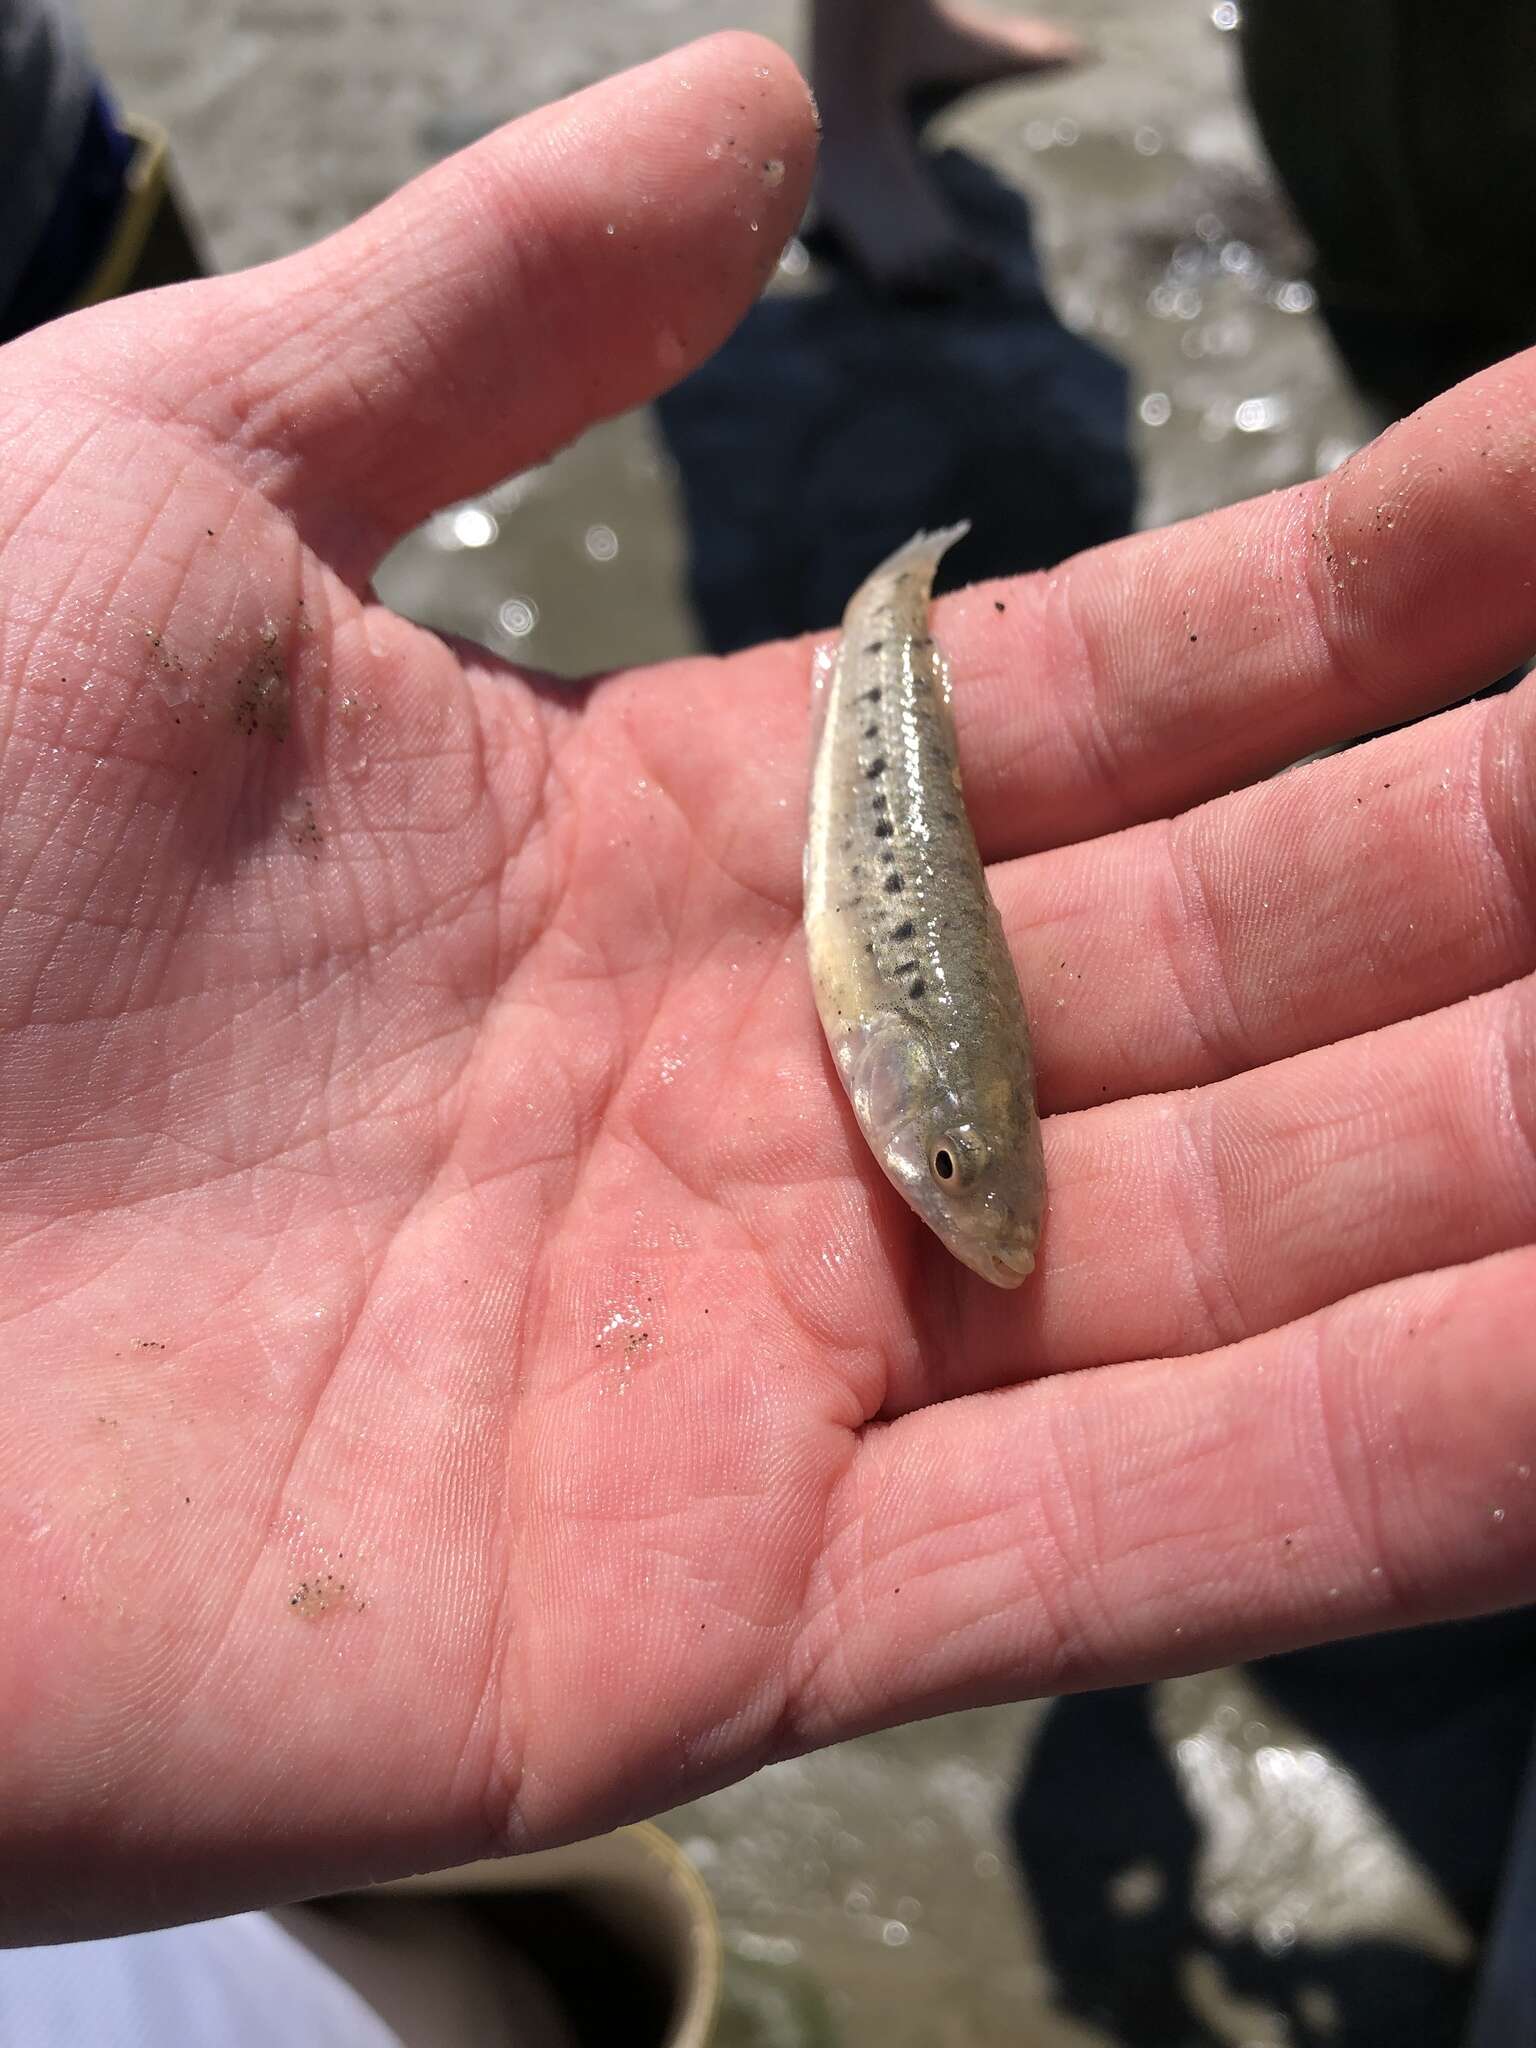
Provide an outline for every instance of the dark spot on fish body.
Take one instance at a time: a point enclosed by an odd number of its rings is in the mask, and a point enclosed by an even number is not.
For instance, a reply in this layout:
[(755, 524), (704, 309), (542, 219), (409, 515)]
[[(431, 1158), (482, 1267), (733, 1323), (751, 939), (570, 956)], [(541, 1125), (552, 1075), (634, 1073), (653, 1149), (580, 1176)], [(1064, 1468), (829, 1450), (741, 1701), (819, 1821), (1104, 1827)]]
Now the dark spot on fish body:
[(882, 863), (890, 864), (894, 863), (896, 856), (894, 848), (887, 846), (882, 846), (879, 851), (879, 858)]
[(926, 983), (920, 976), (913, 979), (908, 988), (909, 998), (915, 1001), (922, 999), (926, 992)]
[(864, 729), (864, 737), (867, 739), (874, 739), (878, 737), (879, 733), (879, 727), (877, 723), (873, 723)]
[(893, 941), (904, 941), (909, 940), (914, 936), (915, 926), (910, 919), (904, 921), (894, 928), (890, 935)]
[(1001, 614), (1005, 612), (1006, 608), (1005, 602), (1001, 600), (993, 600), (994, 608), (997, 613)]
[[(877, 655), (883, 650), (884, 642), (877, 639), (867, 644), (864, 651), (867, 655)], [(865, 701), (878, 703), (880, 695), (879, 688), (874, 688), (865, 694)]]
[(904, 880), (900, 874), (893, 871), (886, 876), (884, 886), (887, 893), (897, 893), (904, 889)]
[(876, 791), (872, 797), (872, 805), (877, 813), (886, 811), (888, 807), (888, 800), (884, 792)]
[(877, 755), (865, 770), (866, 779), (874, 780), (883, 775), (886, 770), (887, 764), (885, 757)]
[(885, 839), (894, 835), (894, 827), (888, 817), (880, 817), (876, 822), (873, 829), (875, 838)]

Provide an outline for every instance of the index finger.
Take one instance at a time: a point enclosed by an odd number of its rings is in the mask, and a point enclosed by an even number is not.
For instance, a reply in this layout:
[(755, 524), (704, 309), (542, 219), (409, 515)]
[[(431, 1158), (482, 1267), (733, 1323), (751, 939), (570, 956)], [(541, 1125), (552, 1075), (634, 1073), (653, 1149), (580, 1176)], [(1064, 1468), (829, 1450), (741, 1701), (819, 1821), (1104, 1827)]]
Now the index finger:
[(1339, 741), (1402, 722), (1485, 687), (1536, 650), (1536, 350), (1473, 378), (1389, 430), (1330, 477), (1092, 551), (1047, 574), (964, 590), (937, 608), (937, 633), (952, 663), (967, 798), (985, 856), (993, 860), (1075, 841), (1180, 810)]

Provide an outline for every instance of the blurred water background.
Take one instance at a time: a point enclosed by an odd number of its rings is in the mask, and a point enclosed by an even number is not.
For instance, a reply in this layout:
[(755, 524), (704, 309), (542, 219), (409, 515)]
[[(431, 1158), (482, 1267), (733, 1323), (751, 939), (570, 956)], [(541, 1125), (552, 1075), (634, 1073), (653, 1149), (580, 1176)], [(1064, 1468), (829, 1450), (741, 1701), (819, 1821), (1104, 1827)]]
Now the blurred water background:
[[(1232, 0), (1066, 0), (1053, 11), (1096, 45), (1102, 61), (1068, 78), (974, 95), (935, 128), (935, 141), (958, 141), (1028, 190), (1047, 276), (1065, 324), (1107, 345), (1129, 366), (1142, 524), (1154, 525), (1308, 476), (1341, 460), (1366, 431), (1313, 312), (1301, 241), (1274, 192), (1238, 88)], [(289, 251), (353, 217), (429, 163), (519, 112), (721, 25), (751, 26), (798, 50), (802, 10), (784, 0), (431, 0), (167, 0), (150, 10), (86, 0), (103, 65), (126, 101), (170, 128), (182, 181), (222, 269)], [(540, 471), (443, 513), (395, 554), (380, 581), (384, 595), (422, 621), (470, 634), (512, 657), (568, 674), (687, 651), (699, 643), (686, 595), (675, 482), (652, 416), (640, 414), (604, 426)], [(781, 288), (794, 289), (802, 257), (792, 247)]]

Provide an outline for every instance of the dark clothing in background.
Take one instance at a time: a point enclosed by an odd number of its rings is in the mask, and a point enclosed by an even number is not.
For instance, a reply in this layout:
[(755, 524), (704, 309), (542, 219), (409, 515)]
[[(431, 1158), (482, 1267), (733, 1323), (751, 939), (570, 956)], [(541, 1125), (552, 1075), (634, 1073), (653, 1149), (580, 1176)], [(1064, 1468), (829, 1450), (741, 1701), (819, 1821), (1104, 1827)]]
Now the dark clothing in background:
[(1317, 251), (1320, 306), (1355, 381), (1385, 419), (1397, 418), (1464, 378), (1536, 342), (1536, 7), (1528, 0), (1483, 0), (1471, 8), (1417, 0), (1243, 0), (1241, 47), (1246, 88), (1271, 160)]
[(11, 304), (48, 228), (85, 133), (97, 82), (83, 35), (73, 14), (52, 0), (0, 0), (0, 312)]
[(0, 0), (0, 344), (85, 304), (206, 274), (207, 264), (169, 177), (167, 140), (153, 124), (120, 117), (94, 67), (77, 19), (62, 0)]
[(996, 252), (997, 280), (940, 303), (905, 303), (877, 295), (835, 260), (798, 291), (776, 293), (758, 304), (720, 352), (657, 403), (661, 430), (679, 470), (689, 535), (691, 593), (707, 642), (716, 653), (836, 625), (849, 596), (878, 561), (917, 531), (969, 518), (972, 530), (940, 567), (939, 589), (1044, 567), (1130, 530), (1137, 483), (1128, 444), (1128, 379), (1119, 362), (1062, 324), (1048, 300), (1034, 253), (1026, 200), (972, 159), (953, 149), (933, 159), (930, 172), (975, 236)]
[[(1107, 2029), (1123, 2048), (1218, 2048), (1231, 2038), (1194, 1995), (1202, 1964), (1230, 2001), (1255, 2002), (1280, 2015), (1293, 2048), (1471, 2048), (1466, 2029), (1483, 1955), (1454, 1960), (1406, 1932), (1317, 1938), (1303, 1919), (1291, 1945), (1264, 1947), (1246, 1927), (1224, 1931), (1202, 1914), (1196, 1877), (1201, 1831), (1153, 1725), (1151, 1688), (1141, 1686), (1059, 1700), (1034, 1748), (1011, 1814), (1012, 1832), (1045, 1952), (1066, 2009)], [(1495, 1927), (1501, 1881), (1520, 1881), (1511, 1864), (1511, 1832), (1529, 1762), (1536, 1707), (1536, 1609), (1332, 1645), (1258, 1661), (1246, 1670), (1261, 1694), (1343, 1767), (1478, 1945)], [(1135, 1910), (1113, 1904), (1116, 1879), (1137, 1866), (1156, 1872), (1157, 1888)], [(1532, 2048), (1530, 2033), (1478, 2033), (1476, 2048)], [(1536, 1942), (1536, 1923), (1528, 1923), (1527, 1953)]]

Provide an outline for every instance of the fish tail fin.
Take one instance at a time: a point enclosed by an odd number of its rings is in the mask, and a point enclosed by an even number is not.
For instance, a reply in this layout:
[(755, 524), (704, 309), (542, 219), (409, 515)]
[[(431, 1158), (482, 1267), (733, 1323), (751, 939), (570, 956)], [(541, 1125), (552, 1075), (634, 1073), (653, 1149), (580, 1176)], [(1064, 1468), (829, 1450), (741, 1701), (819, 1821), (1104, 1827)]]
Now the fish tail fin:
[(922, 562), (934, 569), (948, 551), (971, 531), (971, 521), (964, 519), (949, 526), (917, 533), (890, 556), (881, 569), (891, 570)]
[(948, 550), (970, 531), (970, 521), (963, 520), (950, 526), (917, 533), (893, 552), (870, 573), (851, 602), (850, 615), (860, 602), (876, 590), (887, 591), (892, 588), (893, 580), (914, 573), (922, 579), (922, 600), (926, 601), (937, 566)]

